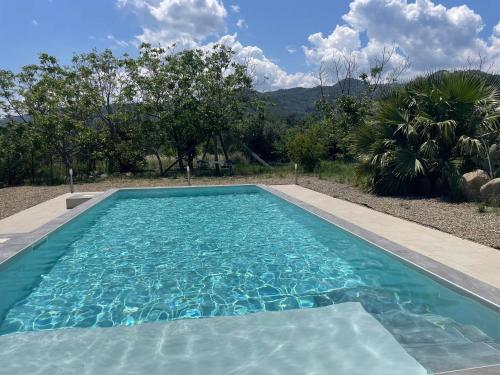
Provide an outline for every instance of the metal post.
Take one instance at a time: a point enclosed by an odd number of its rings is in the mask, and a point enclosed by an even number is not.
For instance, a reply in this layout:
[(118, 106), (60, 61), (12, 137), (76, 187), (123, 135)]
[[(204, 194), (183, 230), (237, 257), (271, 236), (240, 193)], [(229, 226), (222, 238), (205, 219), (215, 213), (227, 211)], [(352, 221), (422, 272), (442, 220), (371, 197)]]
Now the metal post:
[(190, 168), (191, 167), (187, 166), (187, 171), (188, 185), (191, 186), (191, 179), (190, 172)]
[(298, 166), (296, 162), (294, 166), (295, 172), (295, 184), (298, 185)]
[(70, 192), (73, 193), (74, 193), (73, 178), (73, 172), (72, 168), (69, 169), (70, 183)]

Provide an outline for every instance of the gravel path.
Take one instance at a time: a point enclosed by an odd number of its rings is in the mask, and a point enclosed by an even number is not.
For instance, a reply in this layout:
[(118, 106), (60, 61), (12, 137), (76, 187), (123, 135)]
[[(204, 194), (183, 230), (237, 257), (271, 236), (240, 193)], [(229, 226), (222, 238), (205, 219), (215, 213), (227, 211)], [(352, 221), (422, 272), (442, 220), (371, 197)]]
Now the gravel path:
[[(369, 207), (373, 209), (428, 226), (485, 245), (500, 249), (500, 214), (492, 212), (480, 213), (475, 203), (449, 203), (439, 199), (378, 197), (364, 192), (355, 187), (312, 177), (301, 177), (299, 183), (303, 186), (331, 196)], [(68, 192), (67, 186), (35, 186), (23, 186), (0, 189), (0, 219), (62, 194)], [(182, 179), (146, 179), (125, 178), (121, 179), (111, 179), (99, 182), (79, 185), (75, 185), (75, 191), (103, 191), (111, 188), (139, 186), (166, 186), (185, 185), (186, 181)], [(293, 176), (265, 176), (213, 178), (197, 178), (193, 183), (200, 185), (246, 184), (251, 183), (274, 184), (288, 184), (293, 183)]]

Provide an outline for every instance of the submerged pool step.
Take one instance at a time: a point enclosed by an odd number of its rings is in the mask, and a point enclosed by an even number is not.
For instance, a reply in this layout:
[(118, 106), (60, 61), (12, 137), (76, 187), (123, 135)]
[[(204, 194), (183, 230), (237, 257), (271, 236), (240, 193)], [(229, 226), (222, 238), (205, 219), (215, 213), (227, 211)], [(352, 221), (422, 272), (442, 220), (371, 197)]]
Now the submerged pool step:
[(167, 323), (151, 323), (128, 327), (85, 329), (66, 329), (53, 331), (22, 333), (0, 336), (0, 362), (3, 370), (12, 375), (29, 373), (35, 369), (37, 374), (121, 374), (125, 373), (164, 374), (299, 374), (312, 373), (316, 374), (357, 375), (375, 374), (394, 375), (424, 375), (428, 372), (400, 346), (378, 321), (365, 311), (359, 303), (346, 303), (320, 308), (274, 312), (264, 312), (239, 316), (180, 320)]
[(426, 364), (426, 366), (434, 372), (441, 372), (496, 365), (500, 364), (500, 352), (487, 343), (481, 342), (471, 342), (467, 343), (426, 344), (404, 346), (408, 353), (420, 362)]

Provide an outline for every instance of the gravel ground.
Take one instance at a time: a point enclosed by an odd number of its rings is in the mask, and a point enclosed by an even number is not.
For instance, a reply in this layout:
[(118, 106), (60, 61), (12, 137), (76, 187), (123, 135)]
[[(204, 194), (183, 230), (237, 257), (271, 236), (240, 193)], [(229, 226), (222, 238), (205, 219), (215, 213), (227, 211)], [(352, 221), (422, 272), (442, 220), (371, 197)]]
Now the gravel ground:
[[(355, 187), (331, 181), (323, 180), (313, 177), (301, 177), (299, 183), (303, 186), (325, 194), (369, 207), (373, 209), (428, 226), (485, 245), (500, 249), (500, 215), (496, 212), (479, 213), (476, 203), (450, 203), (439, 199), (378, 197), (364, 192)], [(68, 192), (67, 186), (23, 186), (0, 189), (0, 219), (62, 194)], [(103, 191), (111, 188), (139, 186), (166, 186), (185, 185), (186, 181), (182, 179), (146, 179), (124, 178), (122, 179), (111, 179), (93, 183), (75, 185), (75, 191)], [(259, 183), (266, 184), (288, 184), (293, 183), (293, 176), (253, 176), (251, 177), (199, 178), (192, 182), (198, 185)]]

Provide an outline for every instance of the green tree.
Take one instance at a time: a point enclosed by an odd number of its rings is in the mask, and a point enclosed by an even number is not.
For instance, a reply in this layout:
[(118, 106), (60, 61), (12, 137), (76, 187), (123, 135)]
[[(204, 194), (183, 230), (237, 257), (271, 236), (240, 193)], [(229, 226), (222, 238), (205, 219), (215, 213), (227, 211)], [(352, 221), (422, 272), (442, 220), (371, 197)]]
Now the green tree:
[(157, 160), (161, 176), (164, 172), (162, 157), (168, 142), (168, 135), (172, 127), (174, 110), (173, 93), (175, 84), (171, 70), (170, 55), (170, 50), (162, 48), (154, 48), (147, 44), (141, 44), (138, 59), (127, 59), (125, 63), (126, 71), (130, 78), (130, 87), (127, 91), (130, 101), (133, 101), (139, 124), (137, 135), (140, 139), (145, 155), (153, 154)]
[(325, 127), (319, 124), (317, 124), (307, 128), (297, 127), (289, 129), (286, 135), (285, 145), (289, 157), (292, 161), (301, 165), (308, 172), (312, 172), (320, 162), (322, 158), (326, 155), (327, 147), (325, 141), (326, 140)]
[(34, 156), (36, 152), (36, 147), (43, 144), (51, 156), (56, 152), (68, 170), (72, 167), (74, 155), (78, 152), (79, 142), (78, 137), (83, 126), (82, 119), (77, 117), (78, 107), (77, 103), (80, 98), (78, 88), (75, 84), (76, 76), (58, 63), (55, 57), (41, 53), (38, 65), (25, 66), (19, 74), (14, 77), (15, 83), (10, 85), (10, 90), (5, 83), (6, 74), (2, 74), (4, 103), (8, 104), (8, 113), (18, 114), (18, 122), (23, 124), (26, 128), (24, 134), (26, 143), (30, 145), (31, 169), (32, 180), (34, 180)]
[(272, 116), (268, 109), (268, 104), (266, 100), (258, 99), (251, 102), (251, 105), (246, 114), (238, 124), (235, 134), (240, 140), (254, 152), (266, 161), (275, 161), (282, 158), (279, 148), (286, 130), (286, 126), (283, 121)]
[(130, 91), (134, 86), (130, 83), (131, 78), (126, 72), (127, 55), (122, 59), (115, 57), (110, 49), (99, 53), (95, 51), (88, 53), (73, 56), (73, 66), (76, 73), (81, 78), (81, 85), (85, 90), (85, 95), (88, 100), (88, 107), (92, 113), (91, 124), (103, 132), (105, 141), (104, 152), (108, 160), (108, 171), (115, 172), (117, 162), (120, 172), (125, 172), (137, 169), (139, 164), (143, 161), (143, 153), (138, 140), (134, 138), (134, 128), (137, 124), (137, 117), (134, 110), (133, 101), (133, 96)]
[[(217, 150), (218, 141), (220, 141), (226, 160), (229, 159), (226, 146), (224, 142), (223, 133), (232, 130), (238, 121), (243, 117), (245, 108), (244, 103), (248, 101), (248, 97), (252, 84), (252, 80), (247, 71), (247, 67), (234, 61), (234, 52), (227, 46), (216, 44), (212, 49), (204, 54), (203, 85), (202, 84), (203, 115), (209, 136), (213, 138), (215, 150)], [(216, 173), (220, 175), (219, 165), (216, 164)], [(216, 161), (218, 161), (218, 152), (215, 151)]]
[(187, 50), (169, 57), (170, 70), (173, 82), (171, 94), (173, 110), (171, 116), (171, 120), (168, 135), (172, 148), (176, 150), (180, 169), (184, 170), (183, 159), (186, 156), (189, 167), (193, 169), (193, 161), (196, 155), (196, 147), (206, 138), (207, 130), (205, 120), (202, 111), (202, 105), (203, 95), (202, 91), (203, 77), (203, 72), (205, 68), (202, 51), (198, 50)]

